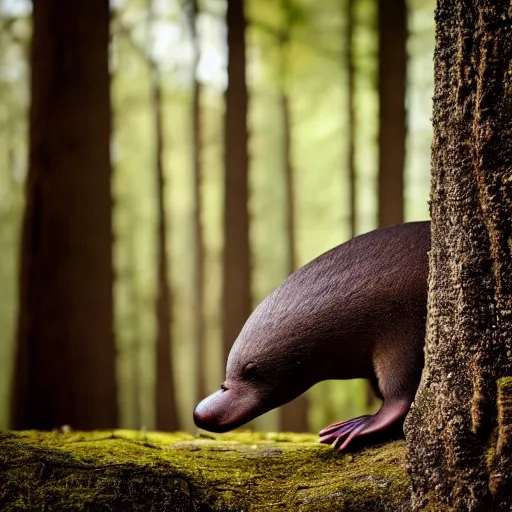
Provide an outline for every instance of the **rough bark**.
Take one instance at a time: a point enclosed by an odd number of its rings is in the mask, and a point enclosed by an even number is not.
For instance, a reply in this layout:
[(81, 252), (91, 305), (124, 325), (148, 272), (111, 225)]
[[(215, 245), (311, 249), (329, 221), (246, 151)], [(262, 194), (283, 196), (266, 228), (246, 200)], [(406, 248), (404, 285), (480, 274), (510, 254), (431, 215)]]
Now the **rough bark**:
[(193, 232), (194, 240), (193, 244), (194, 264), (193, 287), (194, 331), (194, 338), (196, 350), (197, 372), (196, 398), (201, 401), (207, 393), (205, 378), (206, 367), (205, 360), (205, 313), (204, 309), (205, 289), (204, 267), (205, 263), (205, 252), (203, 230), (201, 216), (203, 207), (202, 194), (203, 171), (202, 166), (202, 127), (201, 104), (202, 88), (197, 76), (197, 72), (200, 56), (200, 43), (197, 28), (198, 5), (196, 0), (191, 0), (190, 24), (192, 33), (194, 52), (192, 90), (192, 115), (193, 177), (194, 206), (193, 217)]
[(65, 510), (140, 510), (184, 512), (200, 511), (223, 512), (246, 512), (286, 510), (304, 512), (360, 511), (369, 512), (397, 512), (409, 510), (409, 483), (405, 469), (405, 447), (403, 442), (396, 442), (352, 455), (341, 455), (325, 445), (320, 445), (312, 435), (242, 434), (196, 439), (187, 434), (168, 434), (121, 431), (65, 434), (51, 433), (43, 435), (38, 433), (0, 434), (0, 507), (2, 511)]
[(406, 0), (378, 0), (379, 57), (379, 167), (378, 190), (378, 218), (379, 226), (393, 225), (403, 222), (403, 196), (406, 125), (405, 100), (406, 76), (406, 53), (407, 31)]
[(491, 463), (493, 453), (498, 452), (502, 467), (505, 459), (510, 472), (510, 448), (497, 447), (492, 428), (496, 425), (496, 395), (497, 379), (512, 374), (510, 354), (512, 350), (512, 227), (511, 223), (512, 189), (510, 166), (512, 159), (512, 140), (510, 136), (512, 121), (512, 78), (510, 64), (512, 60), (512, 18), (509, 1), (500, 0), (439, 0), (436, 15), (437, 26), (435, 60), (434, 130), (431, 192), (432, 244), (430, 262), (426, 364), (420, 388), (406, 426), (410, 450), (409, 465), (413, 488), (413, 503), (416, 510), (510, 510), (511, 489), (503, 486), (509, 480), (498, 478)]
[(248, 104), (245, 71), (246, 67), (245, 28), (244, 2), (237, 0), (228, 0), (227, 14), (228, 44), (229, 49), (228, 68), (228, 86), (226, 91), (225, 134), (225, 181), (224, 226), (223, 275), (222, 322), (224, 355), (225, 360), (233, 343), (251, 311), (249, 228), (248, 199), (248, 149), (247, 110)]
[[(165, 204), (166, 179), (164, 165), (164, 151), (165, 147), (164, 132), (162, 86), (160, 71), (156, 63), (149, 54), (148, 59), (150, 75), (150, 83), (151, 105), (154, 127), (155, 147), (154, 164), (156, 183), (157, 229), (157, 247), (156, 256), (157, 260), (156, 291), (156, 398), (156, 427), (161, 430), (171, 431), (179, 429), (179, 424), (173, 379), (172, 350), (172, 299), (169, 282), (170, 273), (167, 249), (167, 214)], [(153, 0), (149, 0), (148, 10), (149, 14), (149, 28), (151, 31)]]
[(20, 297), (12, 415), (13, 427), (48, 429), (64, 424), (86, 429), (116, 426), (117, 410), (113, 321), (113, 273), (112, 254), (110, 138), (111, 120), (108, 61), (109, 25), (109, 4), (107, 0), (92, 0), (85, 2), (62, 2), (55, 0), (35, 0), (33, 4), (33, 35), (31, 51), (31, 94), (28, 174), (21, 251)]

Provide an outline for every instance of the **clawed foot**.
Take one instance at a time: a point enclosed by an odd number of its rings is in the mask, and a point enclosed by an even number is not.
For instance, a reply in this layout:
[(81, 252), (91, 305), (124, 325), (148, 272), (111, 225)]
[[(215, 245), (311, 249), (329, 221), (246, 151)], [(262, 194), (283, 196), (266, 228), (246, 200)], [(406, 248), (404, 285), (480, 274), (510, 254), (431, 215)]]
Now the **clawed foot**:
[(341, 452), (349, 445), (354, 438), (361, 436), (371, 434), (379, 436), (387, 436), (395, 430), (402, 431), (402, 425), (411, 403), (411, 398), (396, 398), (392, 400), (384, 400), (382, 407), (374, 416), (363, 416), (329, 426), (320, 432), (320, 443), (329, 444), (335, 449)]
[(343, 422), (331, 425), (322, 430), (319, 434), (321, 436), (319, 441), (320, 443), (329, 444), (335, 449), (341, 452), (347, 447), (351, 440), (364, 430), (372, 420), (373, 416), (368, 415), (359, 417)]

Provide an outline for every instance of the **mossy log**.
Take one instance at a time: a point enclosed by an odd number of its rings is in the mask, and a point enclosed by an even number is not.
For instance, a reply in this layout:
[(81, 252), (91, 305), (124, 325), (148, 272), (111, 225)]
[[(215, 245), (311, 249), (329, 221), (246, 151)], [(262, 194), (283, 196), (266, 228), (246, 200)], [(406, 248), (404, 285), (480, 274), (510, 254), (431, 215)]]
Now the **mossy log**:
[(405, 468), (405, 442), (396, 441), (350, 454), (339, 454), (327, 446), (318, 444), (313, 435), (243, 433), (196, 438), (184, 433), (170, 434), (123, 431), (74, 433), (13, 432), (0, 434), (0, 511), (43, 510), (47, 511), (66, 510), (124, 511), (129, 510), (160, 511), (266, 511), (289, 510), (305, 512), (316, 511), (409, 511), (409, 482)]

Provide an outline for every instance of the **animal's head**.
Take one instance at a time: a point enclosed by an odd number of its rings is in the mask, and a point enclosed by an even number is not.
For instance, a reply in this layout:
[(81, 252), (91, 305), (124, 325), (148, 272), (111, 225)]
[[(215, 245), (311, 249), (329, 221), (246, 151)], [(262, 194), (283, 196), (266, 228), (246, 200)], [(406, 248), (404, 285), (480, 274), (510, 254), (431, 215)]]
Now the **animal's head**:
[(320, 357), (319, 353), (318, 334), (314, 328), (320, 323), (308, 314), (300, 315), (298, 309), (288, 302), (284, 301), (290, 307), (283, 307), (283, 294), (274, 292), (251, 315), (234, 344), (228, 357), (225, 380), (220, 389), (202, 401), (194, 411), (194, 420), (198, 427), (215, 432), (226, 432), (242, 425), (268, 411), (286, 403), (299, 396), (315, 383), (327, 378), (325, 370), (329, 363), (317, 361)]

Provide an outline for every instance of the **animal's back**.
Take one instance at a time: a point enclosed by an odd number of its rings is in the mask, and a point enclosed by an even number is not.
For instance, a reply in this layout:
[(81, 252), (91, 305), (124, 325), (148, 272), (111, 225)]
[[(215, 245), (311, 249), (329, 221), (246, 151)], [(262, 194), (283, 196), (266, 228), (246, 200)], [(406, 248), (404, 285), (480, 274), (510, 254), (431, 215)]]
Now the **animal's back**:
[[(425, 330), (428, 265), (428, 252), (430, 245), (430, 222), (414, 222), (380, 229), (359, 236), (321, 255), (295, 272), (278, 287), (255, 311), (253, 322), (257, 322), (260, 329), (265, 328), (286, 332), (298, 339), (309, 339), (312, 343), (325, 345), (332, 354), (339, 351), (348, 367), (340, 369), (345, 378), (352, 378), (370, 363), (374, 343), (391, 331), (398, 331), (411, 328)], [(422, 343), (421, 336), (416, 336), (414, 343)]]
[[(309, 289), (309, 293), (319, 292), (323, 294), (342, 288), (344, 301), (354, 295), (359, 295), (363, 287), (368, 287), (368, 293), (385, 294), (387, 286), (407, 285), (420, 281), (425, 282), (428, 269), (428, 252), (430, 245), (430, 233), (429, 222), (414, 222), (380, 229), (358, 236), (318, 257), (291, 275), (285, 283), (287, 288), (299, 287), (305, 284)], [(424, 290), (417, 290), (423, 295)]]
[(386, 300), (405, 302), (415, 300), (426, 300), (426, 283), (428, 272), (428, 252), (430, 245), (430, 222), (413, 222), (400, 225), (382, 228), (359, 236), (321, 255), (295, 272), (278, 287), (269, 297), (269, 308), (275, 309), (283, 315), (287, 312), (296, 314), (300, 311), (307, 313), (323, 310), (328, 306), (341, 306), (346, 309), (384, 308)]

